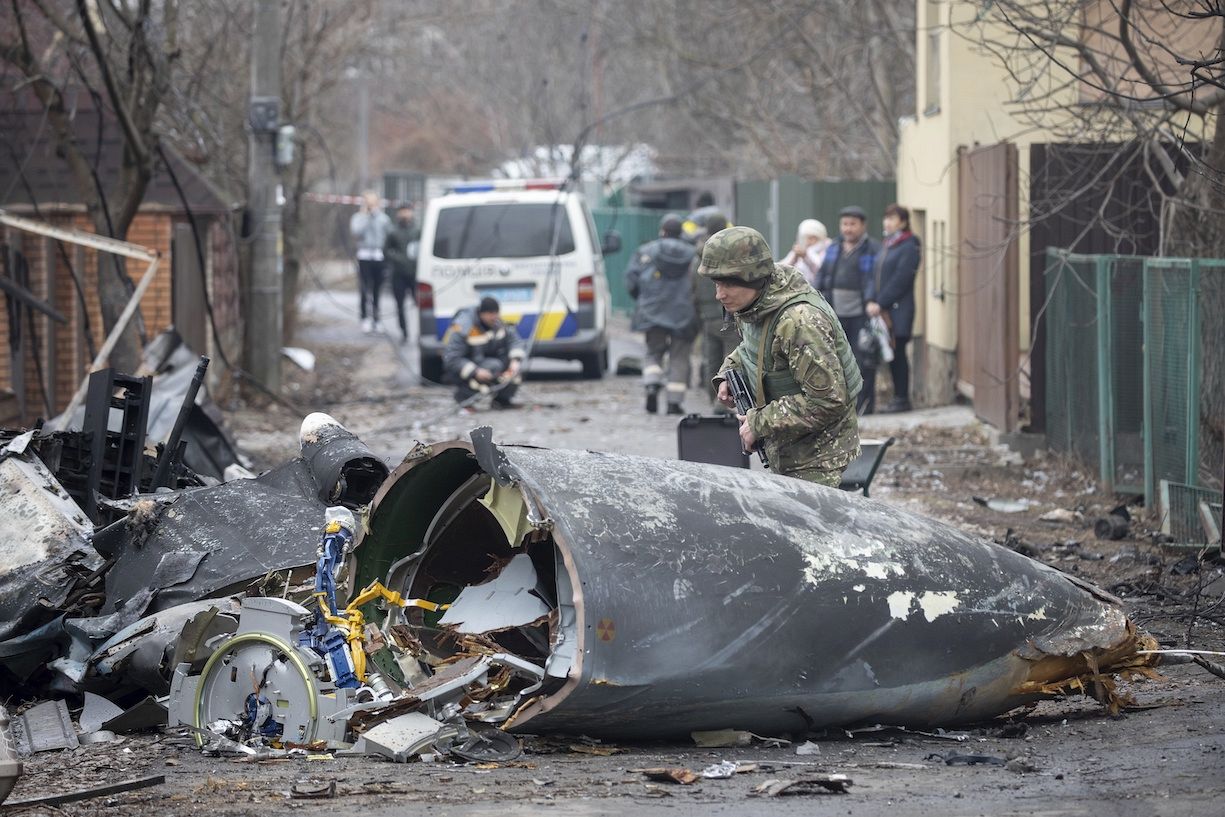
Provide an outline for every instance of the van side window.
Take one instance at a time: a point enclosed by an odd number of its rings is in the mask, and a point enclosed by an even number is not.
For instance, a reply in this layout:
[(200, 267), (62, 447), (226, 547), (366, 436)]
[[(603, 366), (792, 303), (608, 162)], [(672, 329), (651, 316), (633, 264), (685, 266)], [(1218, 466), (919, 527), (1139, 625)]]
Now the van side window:
[[(563, 204), (533, 203), (500, 203), (494, 204), (450, 207), (439, 210), (434, 240), (433, 253), (435, 257), (449, 259), (494, 257), (517, 258), (568, 254), (574, 252), (575, 246), (568, 215)], [(555, 249), (554, 236), (557, 232)]]

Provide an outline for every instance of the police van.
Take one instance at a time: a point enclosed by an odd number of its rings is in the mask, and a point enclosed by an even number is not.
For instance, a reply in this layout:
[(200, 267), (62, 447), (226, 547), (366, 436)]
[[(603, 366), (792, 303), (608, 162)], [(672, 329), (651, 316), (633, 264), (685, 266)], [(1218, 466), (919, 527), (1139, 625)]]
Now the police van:
[(581, 195), (564, 189), (560, 180), (501, 180), (458, 183), (449, 194), (430, 199), (422, 225), (417, 272), (417, 298), (420, 321), (419, 348), (422, 375), (429, 381), (442, 381), (442, 341), (456, 312), (475, 306), (486, 295), (498, 299), (504, 321), (515, 324), (533, 356), (581, 361), (584, 376), (599, 379), (608, 368), (608, 326), (610, 299), (602, 255), (618, 251), (620, 239), (612, 232), (601, 245), (590, 213)]

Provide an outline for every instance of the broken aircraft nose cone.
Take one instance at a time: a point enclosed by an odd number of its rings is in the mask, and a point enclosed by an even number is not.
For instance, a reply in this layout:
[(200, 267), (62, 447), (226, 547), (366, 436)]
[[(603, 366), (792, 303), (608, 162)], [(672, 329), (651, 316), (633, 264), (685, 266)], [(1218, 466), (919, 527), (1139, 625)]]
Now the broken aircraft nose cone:
[(739, 469), (600, 453), (496, 446), (474, 432), (475, 443), (453, 442), (415, 448), (380, 489), (363, 542), (359, 586), (386, 575), (388, 586), (410, 596), (454, 603), (444, 620), (413, 610), (405, 622), (426, 649), (441, 657), (499, 649), (543, 666), (546, 676), (509, 718), (508, 729), (638, 738), (683, 736), (693, 731), (730, 728), (778, 734), (867, 721), (909, 726), (947, 725), (984, 719), (1063, 686), (1109, 682), (1108, 673), (1146, 663), (1136, 652), (1144, 643), (1116, 599), (1035, 561), (931, 519), (811, 483)]

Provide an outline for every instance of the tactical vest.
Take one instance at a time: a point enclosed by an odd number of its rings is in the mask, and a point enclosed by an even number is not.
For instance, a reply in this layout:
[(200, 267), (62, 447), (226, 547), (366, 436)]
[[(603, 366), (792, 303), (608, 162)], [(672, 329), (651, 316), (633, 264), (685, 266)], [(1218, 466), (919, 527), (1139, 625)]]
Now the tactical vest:
[[(802, 389), (788, 368), (764, 371), (766, 355), (772, 346), (777, 323), (784, 310), (798, 303), (806, 303), (818, 308), (838, 329), (841, 325), (831, 306), (819, 293), (812, 291), (799, 294), (785, 301), (773, 314), (764, 332), (759, 324), (743, 322), (741, 326), (743, 336), (740, 356), (745, 368), (746, 380), (756, 384), (754, 394), (758, 408), (784, 396), (801, 393)], [(849, 400), (852, 404), (864, 385), (862, 376), (844, 332), (835, 332), (835, 350), (843, 372)]]

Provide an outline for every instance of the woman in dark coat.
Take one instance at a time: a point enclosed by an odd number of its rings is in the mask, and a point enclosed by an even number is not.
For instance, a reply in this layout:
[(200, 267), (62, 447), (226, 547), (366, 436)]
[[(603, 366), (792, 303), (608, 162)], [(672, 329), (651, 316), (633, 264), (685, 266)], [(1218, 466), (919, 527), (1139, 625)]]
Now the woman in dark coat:
[(905, 349), (912, 337), (916, 308), (914, 290), (914, 282), (921, 259), (920, 240), (910, 231), (909, 210), (897, 203), (886, 207), (883, 221), (885, 237), (882, 243), (882, 249), (876, 259), (875, 278), (876, 302), (867, 305), (869, 315), (884, 314), (891, 328), (891, 334), (894, 340), (894, 356), (890, 366), (895, 397), (881, 411), (887, 413), (903, 412), (912, 410), (910, 398), (910, 366)]

